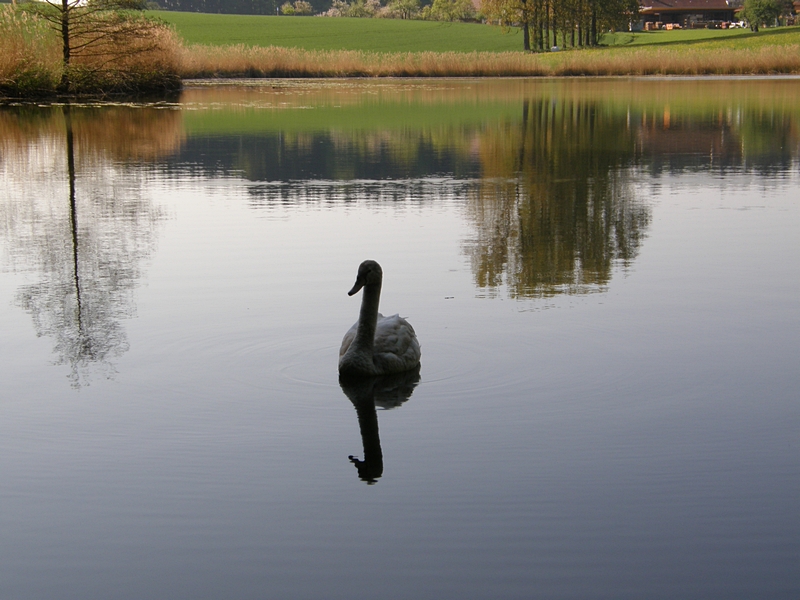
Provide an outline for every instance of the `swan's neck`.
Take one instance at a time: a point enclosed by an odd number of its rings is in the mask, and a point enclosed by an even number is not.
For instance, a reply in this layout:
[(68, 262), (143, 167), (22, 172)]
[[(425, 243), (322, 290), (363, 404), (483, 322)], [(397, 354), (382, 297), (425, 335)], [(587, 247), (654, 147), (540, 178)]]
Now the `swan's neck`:
[(370, 357), (372, 356), (378, 313), (381, 288), (381, 283), (373, 283), (363, 287), (362, 294), (363, 294), (357, 330), (353, 346), (358, 350), (364, 352), (368, 351)]

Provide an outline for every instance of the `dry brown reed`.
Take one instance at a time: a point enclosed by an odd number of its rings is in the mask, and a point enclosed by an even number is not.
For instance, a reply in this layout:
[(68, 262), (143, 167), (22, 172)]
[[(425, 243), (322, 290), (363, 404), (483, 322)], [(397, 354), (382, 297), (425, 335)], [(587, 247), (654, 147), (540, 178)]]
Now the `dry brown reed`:
[(800, 47), (793, 45), (735, 49), (724, 48), (687, 50), (661, 49), (643, 49), (608, 52), (581, 52), (564, 54), (564, 59), (555, 65), (551, 75), (570, 76), (625, 76), (668, 75), (679, 76), (800, 74)]
[(59, 44), (43, 24), (33, 17), (10, 6), (0, 6), (0, 93), (11, 94), (35, 94), (39, 91), (52, 88), (60, 77), (59, 62)]
[(479, 52), (469, 53), (446, 52), (390, 53), (376, 53), (357, 51), (314, 51), (276, 47), (249, 47), (240, 45), (219, 47), (197, 45), (184, 48), (181, 73), (184, 78), (229, 77), (438, 77), (515, 76), (547, 75), (547, 69), (539, 56), (514, 52), (502, 53)]
[(536, 76), (753, 75), (800, 73), (800, 50), (798, 46), (774, 46), (751, 49), (709, 49), (677, 50), (656, 48), (572, 51), (555, 54), (494, 53), (486, 52), (460, 53), (455, 52), (379, 53), (352, 51), (311, 51), (291, 48), (233, 46), (217, 47), (197, 45), (183, 48), (180, 71), (183, 78), (234, 77), (494, 77)]

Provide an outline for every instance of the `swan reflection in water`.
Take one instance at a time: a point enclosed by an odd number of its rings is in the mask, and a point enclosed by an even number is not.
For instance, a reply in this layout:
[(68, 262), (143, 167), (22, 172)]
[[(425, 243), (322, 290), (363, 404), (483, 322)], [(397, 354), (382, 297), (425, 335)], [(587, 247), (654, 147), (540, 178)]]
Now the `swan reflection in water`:
[(409, 399), (420, 379), (420, 369), (418, 365), (415, 369), (397, 374), (372, 377), (350, 378), (340, 376), (339, 383), (344, 393), (351, 401), (356, 409), (363, 445), (363, 461), (350, 454), (348, 458), (356, 467), (360, 479), (370, 485), (375, 484), (383, 472), (383, 459), (379, 436), (378, 420), (376, 406), (386, 409), (396, 408)]

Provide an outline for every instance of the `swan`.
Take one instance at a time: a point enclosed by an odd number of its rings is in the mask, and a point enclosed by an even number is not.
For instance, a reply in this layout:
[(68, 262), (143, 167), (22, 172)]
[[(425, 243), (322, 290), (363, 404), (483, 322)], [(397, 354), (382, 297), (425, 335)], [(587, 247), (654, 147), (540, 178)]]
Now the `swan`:
[(413, 328), (406, 320), (397, 314), (385, 317), (378, 312), (382, 279), (382, 270), (379, 264), (372, 260), (365, 260), (359, 267), (355, 284), (348, 293), (350, 297), (363, 288), (363, 296), (358, 320), (344, 336), (339, 353), (339, 374), (345, 376), (373, 376), (404, 372), (415, 368), (419, 365), (421, 353), (420, 346)]

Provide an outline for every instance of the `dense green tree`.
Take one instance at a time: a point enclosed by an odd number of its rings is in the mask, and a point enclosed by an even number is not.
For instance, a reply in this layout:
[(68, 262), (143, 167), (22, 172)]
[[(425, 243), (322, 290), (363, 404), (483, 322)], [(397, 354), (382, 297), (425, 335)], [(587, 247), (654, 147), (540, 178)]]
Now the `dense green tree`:
[(433, 0), (432, 4), (422, 9), (422, 18), (430, 20), (443, 21), (466, 21), (475, 19), (476, 12), (471, 0)]
[(295, 0), (295, 2), (285, 2), (280, 8), (280, 12), (284, 15), (305, 16), (313, 14), (313, 8), (311, 4), (305, 0)]
[(742, 14), (749, 23), (752, 30), (757, 32), (760, 26), (773, 24), (783, 11), (783, 3), (779, 0), (745, 0), (744, 7)]
[[(275, 15), (283, 2), (282, 0), (157, 0), (158, 4), (165, 10), (192, 12), (240, 14), (264, 14)], [(310, 3), (314, 6), (315, 13), (330, 8), (330, 0), (314, 0)]]

